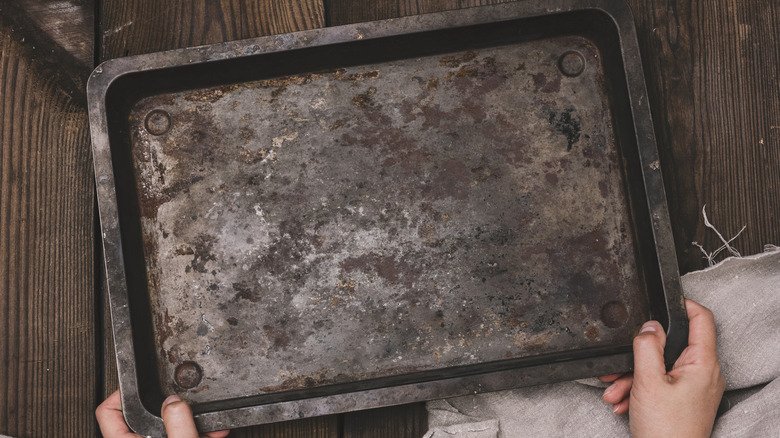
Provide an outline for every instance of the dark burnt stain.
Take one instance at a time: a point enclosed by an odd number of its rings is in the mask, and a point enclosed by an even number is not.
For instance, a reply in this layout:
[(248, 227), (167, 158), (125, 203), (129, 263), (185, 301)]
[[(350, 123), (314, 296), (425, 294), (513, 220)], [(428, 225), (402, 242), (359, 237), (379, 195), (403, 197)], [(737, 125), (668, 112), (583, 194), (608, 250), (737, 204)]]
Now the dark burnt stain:
[(486, 140), (489, 140), (496, 152), (509, 164), (516, 167), (533, 162), (528, 156), (526, 151), (528, 148), (529, 144), (522, 128), (515, 125), (511, 120), (507, 120), (502, 114), (494, 120), (487, 121), (479, 125), (479, 131)]
[(194, 255), (194, 251), (192, 247), (188, 246), (181, 246), (183, 247), (176, 248), (174, 252), (175, 255)]
[(410, 288), (418, 280), (423, 268), (424, 267), (409, 263), (403, 259), (399, 260), (394, 256), (385, 256), (374, 253), (370, 253), (356, 257), (351, 257), (344, 260), (340, 263), (340, 267), (346, 272), (359, 271), (366, 273), (374, 272), (380, 277), (392, 284), (402, 284)]
[(228, 319), (227, 317), (227, 323), (231, 326), (237, 326), (239, 322), (237, 318), (233, 317), (229, 317)]
[(262, 327), (264, 333), (266, 337), (272, 344), (272, 348), (275, 350), (284, 350), (289, 346), (291, 338), (283, 328), (275, 327), (271, 325), (265, 325)]
[(597, 286), (591, 276), (582, 272), (575, 272), (574, 274), (563, 280), (564, 289), (567, 293), (575, 295), (579, 299), (584, 299), (588, 297), (598, 296), (601, 291), (601, 288)]
[(157, 218), (157, 214), (159, 207), (171, 200), (171, 197), (164, 193), (152, 193), (139, 190), (139, 195), (138, 199), (139, 203), (139, 208), (141, 217), (154, 220)]
[(601, 310), (601, 320), (608, 328), (617, 328), (623, 325), (628, 320), (628, 311), (623, 303), (616, 301), (611, 301), (604, 305)]
[(552, 173), (546, 173), (545, 176), (545, 180), (550, 184), (554, 186), (558, 184), (558, 178), (556, 174)]
[(231, 92), (239, 88), (241, 85), (228, 85), (209, 88), (205, 89), (201, 89), (185, 94), (184, 99), (188, 101), (213, 103), (221, 99)]
[(462, 104), (458, 109), (458, 112), (462, 112), (472, 118), (478, 122), (485, 120), (487, 118), (487, 114), (485, 111), (484, 106), (477, 102), (473, 100), (465, 100)]
[(380, 72), (377, 70), (372, 70), (368, 71), (345, 75), (338, 73), (333, 77), (337, 80), (344, 81), (350, 81), (353, 85), (357, 85), (358, 83), (367, 79), (376, 79), (380, 77)]
[(182, 161), (190, 162), (194, 159), (201, 162), (214, 159), (223, 140), (223, 134), (214, 121), (213, 117), (208, 108), (196, 108), (191, 110), (179, 112), (171, 115), (181, 128), (181, 132), (186, 134), (174, 135), (169, 135), (162, 144), (163, 149), (165, 153)]
[(598, 187), (601, 195), (604, 199), (608, 199), (609, 197), (609, 186), (606, 181), (599, 181), (598, 183)]
[(552, 79), (548, 80), (545, 74), (540, 72), (541, 73), (533, 74), (531, 75), (533, 82), (534, 88), (534, 92), (552, 93), (556, 93), (560, 91), (561, 81), (560, 75), (555, 75)]
[(278, 235), (252, 269), (261, 269), (282, 280), (300, 283), (304, 282), (311, 269), (310, 265), (306, 263), (300, 263), (307, 255), (315, 252), (324, 242), (321, 236), (308, 231), (301, 222), (295, 219), (280, 221), (278, 229)]
[(471, 181), (470, 173), (464, 162), (454, 159), (448, 159), (442, 162), (438, 173), (434, 178), (432, 182), (424, 188), (423, 193), (425, 197), (436, 199), (445, 199), (449, 197), (460, 200), (467, 199), (469, 194), (469, 184)]
[(328, 129), (331, 131), (337, 130), (343, 127), (348, 120), (349, 119), (343, 118), (342, 119), (338, 119), (334, 121)]
[(567, 141), (567, 151), (571, 151), (573, 145), (580, 140), (581, 125), (581, 121), (579, 116), (574, 108), (569, 108), (562, 110), (547, 110), (546, 119), (556, 132), (565, 136)]
[(190, 269), (200, 273), (204, 273), (209, 272), (205, 266), (207, 262), (216, 260), (216, 257), (212, 253), (213, 245), (216, 240), (214, 236), (206, 234), (200, 234), (194, 239), (192, 251), (194, 257), (186, 269), (188, 273)]
[(373, 97), (376, 91), (375, 87), (369, 87), (366, 92), (354, 95), (351, 100), (354, 105), (359, 108), (364, 109), (370, 107), (376, 107), (379, 105), (375, 102)]
[(255, 288), (249, 286), (244, 282), (232, 283), (232, 288), (237, 292), (231, 301), (236, 302), (239, 300), (247, 300), (251, 302), (256, 303), (261, 301), (262, 297), (259, 291)]
[(400, 129), (393, 127), (391, 118), (385, 114), (382, 114), (381, 105), (363, 106), (363, 122), (350, 131), (352, 133), (344, 133), (340, 138), (343, 145), (350, 146), (359, 146), (371, 149), (377, 148), (381, 149), (385, 148), (391, 152), (400, 152), (418, 149), (417, 143), (417, 139), (406, 134)]
[(590, 253), (592, 257), (597, 257), (607, 260), (609, 257), (608, 253), (607, 240), (602, 230), (594, 230), (569, 239), (568, 239), (565, 246), (571, 249), (575, 249), (579, 251)]
[(168, 338), (174, 334), (174, 323), (175, 319), (169, 313), (167, 309), (163, 312), (155, 312), (155, 324), (156, 332), (155, 334), (159, 341), (158, 345), (162, 346)]
[(257, 136), (255, 130), (250, 127), (246, 126), (244, 126), (239, 129), (239, 138), (242, 140), (243, 144), (246, 144)]

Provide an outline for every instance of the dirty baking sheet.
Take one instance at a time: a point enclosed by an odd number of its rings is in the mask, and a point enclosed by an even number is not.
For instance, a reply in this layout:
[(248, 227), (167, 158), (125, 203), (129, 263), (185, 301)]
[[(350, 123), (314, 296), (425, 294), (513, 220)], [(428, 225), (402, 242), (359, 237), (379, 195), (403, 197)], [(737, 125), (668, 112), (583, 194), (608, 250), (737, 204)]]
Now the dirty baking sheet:
[[(104, 73), (109, 79), (92, 114), (96, 168), (120, 374), (129, 423), (161, 428), (155, 407), (164, 396), (176, 393), (193, 404), (202, 428), (217, 429), (620, 371), (629, 368), (631, 338), (650, 316), (677, 328), (682, 307), (674, 263), (662, 186), (647, 108), (628, 101), (626, 72), (638, 69), (624, 60), (602, 12), (522, 22), (503, 21), (468, 28), (460, 26), (526, 14), (525, 3), (297, 34), (115, 61), (93, 75), (92, 88)], [(432, 31), (382, 39), (398, 28)], [(670, 359), (679, 351), (678, 335), (670, 336)], [(631, 111), (647, 114), (648, 123), (634, 123)], [(248, 50), (275, 55), (240, 55)]]
[[(492, 361), (585, 347), (627, 342), (648, 316), (635, 261), (626, 199), (598, 49), (588, 40), (574, 36), (270, 79), (261, 81), (154, 96), (140, 101), (131, 112), (132, 141), (149, 284), (154, 314), (158, 370), (167, 390), (197, 402)], [(571, 77), (562, 72), (560, 62), (569, 56), (576, 69)], [(181, 371), (196, 367), (202, 378)]]

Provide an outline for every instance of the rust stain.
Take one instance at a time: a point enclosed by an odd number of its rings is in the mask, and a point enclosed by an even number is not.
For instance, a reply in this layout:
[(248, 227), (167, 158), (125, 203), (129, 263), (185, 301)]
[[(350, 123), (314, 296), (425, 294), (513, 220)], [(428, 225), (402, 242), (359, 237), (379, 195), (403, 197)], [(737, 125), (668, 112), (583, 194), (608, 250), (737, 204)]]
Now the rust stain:
[(223, 98), (227, 94), (239, 88), (241, 85), (228, 85), (198, 90), (184, 95), (184, 99), (188, 101), (213, 103)]
[(594, 325), (590, 325), (586, 330), (584, 334), (586, 339), (590, 341), (594, 341), (598, 339), (600, 335), (599, 331), (598, 326)]
[(346, 272), (359, 271), (366, 273), (374, 272), (380, 277), (393, 284), (402, 284), (410, 288), (421, 274), (422, 267), (410, 264), (403, 260), (399, 260), (394, 256), (384, 256), (374, 253), (370, 253), (362, 256), (348, 258), (340, 263), (341, 268)]
[(478, 55), (478, 53), (474, 51), (468, 51), (463, 54), (458, 56), (448, 56), (442, 57), (439, 61), (439, 66), (453, 68), (458, 68), (463, 64), (471, 61), (475, 59)]

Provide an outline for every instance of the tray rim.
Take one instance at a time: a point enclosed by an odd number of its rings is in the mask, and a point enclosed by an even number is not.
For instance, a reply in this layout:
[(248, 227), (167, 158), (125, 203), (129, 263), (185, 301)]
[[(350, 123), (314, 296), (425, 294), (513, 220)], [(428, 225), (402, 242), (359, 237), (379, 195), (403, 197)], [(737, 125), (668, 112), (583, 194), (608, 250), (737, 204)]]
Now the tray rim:
[[(520, 2), (441, 12), (290, 33), (113, 59), (102, 63), (91, 74), (87, 84), (87, 94), (105, 271), (123, 410), (127, 425), (145, 435), (165, 435), (162, 419), (143, 404), (140, 394), (119, 223), (117, 198), (109, 138), (106, 97), (113, 84), (122, 76), (184, 65), (208, 64), (216, 61), (368, 39), (383, 38), (417, 32), (590, 10), (603, 13), (613, 21), (618, 35), (639, 158), (663, 287), (668, 321), (665, 357), (667, 364), (673, 363), (687, 344), (688, 325), (662, 176), (658, 164), (658, 154), (632, 12), (624, 0), (554, 0), (542, 5)], [(527, 365), (519, 368), (451, 378), (285, 401), (271, 404), (230, 407), (230, 402), (222, 410), (196, 413), (195, 419), (200, 430), (208, 431), (441, 398), (492, 391), (553, 381), (567, 380), (631, 369), (633, 365), (631, 350), (628, 346), (619, 354), (573, 359), (550, 363), (541, 355), (537, 361), (530, 357)], [(587, 372), (575, 369), (574, 364), (582, 364)]]

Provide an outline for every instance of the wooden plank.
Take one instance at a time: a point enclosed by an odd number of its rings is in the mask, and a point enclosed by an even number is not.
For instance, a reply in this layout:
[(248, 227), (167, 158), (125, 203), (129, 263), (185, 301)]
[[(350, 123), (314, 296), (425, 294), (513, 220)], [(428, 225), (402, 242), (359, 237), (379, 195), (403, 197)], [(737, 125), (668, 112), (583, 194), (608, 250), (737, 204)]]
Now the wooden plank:
[(777, 92), (780, 48), (777, 31), (780, 20), (780, 4), (771, 0), (740, 2), (734, 0), (667, 2), (655, 0), (632, 0), (631, 5), (634, 10), (660, 152), (681, 272), (686, 272), (706, 266), (701, 253), (691, 242), (697, 241), (713, 252), (720, 244), (714, 233), (705, 229), (701, 216), (702, 207), (706, 204), (709, 218), (725, 237), (734, 236), (745, 224), (748, 228), (734, 243), (742, 254), (760, 253), (764, 244), (780, 242), (780, 149), (780, 96)]
[[(323, 27), (325, 23), (323, 3), (319, 0), (298, 0), (283, 2), (268, 0), (178, 0), (163, 2), (155, 0), (103, 0), (101, 4), (102, 14), (100, 21), (101, 46), (100, 51), (102, 60), (157, 51), (295, 31)], [(339, 416), (324, 417), (235, 430), (231, 433), (231, 437), (306, 438), (337, 438), (339, 433)], [(110, 394), (117, 386), (114, 349), (109, 332), (105, 338), (104, 396)], [(105, 328), (110, 328), (110, 318), (106, 308)]]
[(337, 438), (341, 437), (340, 416), (334, 415), (329, 416), (319, 417), (299, 420), (238, 429), (231, 431), (230, 437), (253, 438)]
[(0, 37), (0, 320), (0, 433), (15, 436), (92, 436), (96, 430), (92, 413), (97, 402), (95, 342), (94, 271), (93, 255), (94, 195), (86, 109), (82, 94), (73, 89), (73, 81), (85, 80), (87, 69), (81, 75), (52, 45), (42, 44), (42, 33), (27, 33), (28, 26), (4, 21), (11, 18), (4, 4)]
[(325, 25), (323, 3), (319, 0), (296, 0), (280, 2), (268, 0), (178, 0), (161, 2), (157, 0), (102, 0), (101, 32), (102, 36), (101, 59), (105, 60), (118, 57), (213, 43), (322, 27)]
[(423, 403), (416, 403), (379, 409), (368, 410), (349, 413), (344, 415), (344, 431), (343, 438), (421, 438), (427, 430), (427, 412)]
[(373, 1), (351, 0), (332, 0), (327, 2), (328, 25), (338, 25), (384, 19), (442, 11), (509, 2), (510, 0), (385, 0)]

